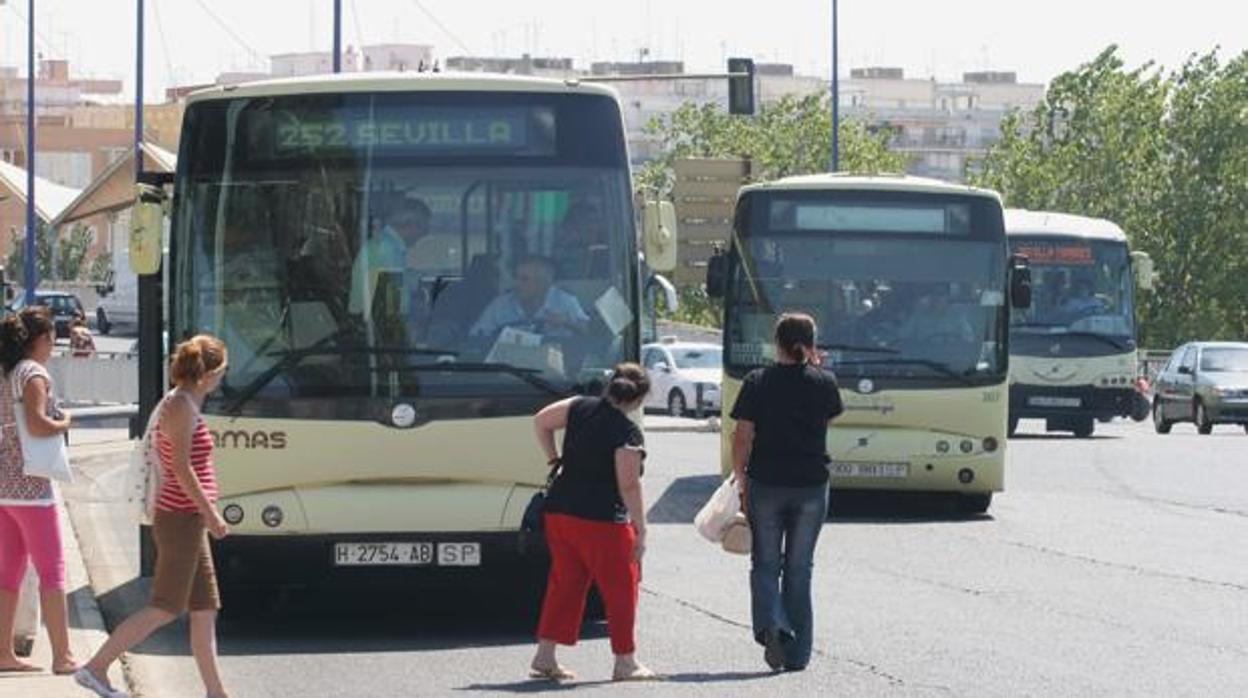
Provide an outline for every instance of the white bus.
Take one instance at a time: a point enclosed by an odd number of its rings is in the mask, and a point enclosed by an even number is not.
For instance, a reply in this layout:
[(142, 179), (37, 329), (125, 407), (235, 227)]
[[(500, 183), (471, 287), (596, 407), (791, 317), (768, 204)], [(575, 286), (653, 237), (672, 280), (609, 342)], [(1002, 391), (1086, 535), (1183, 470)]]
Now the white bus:
[[(472, 578), (498, 579), (543, 557), (521, 529), (521, 515), (548, 472), (532, 437), (531, 416), (540, 406), (564, 396), (595, 392), (612, 364), (639, 359), (639, 245), (621, 111), (614, 91), (593, 84), (497, 76), (406, 73), (285, 79), (198, 92), (188, 99), (172, 196), (168, 285), (170, 342), (203, 331), (223, 337), (230, 350), (228, 377), (204, 407), (216, 442), (222, 511), (233, 533), (215, 546), (225, 589), (364, 583), (393, 578), (455, 583)], [(535, 298), (550, 311), (527, 320), (519, 309)]]
[(1106, 220), (1059, 213), (1008, 209), (1005, 215), (1011, 252), (1027, 257), (1033, 274), (1033, 303), (1029, 309), (1013, 311), (1010, 324), (1010, 433), (1014, 434), (1021, 418), (1044, 419), (1046, 431), (1069, 431), (1080, 437), (1092, 436), (1097, 422), (1127, 415), (1138, 421), (1148, 417), (1149, 402), (1137, 380), (1138, 366), (1136, 336), (1136, 287), (1151, 287), (1152, 265), (1146, 253), (1130, 253), (1126, 234), (1115, 224)]

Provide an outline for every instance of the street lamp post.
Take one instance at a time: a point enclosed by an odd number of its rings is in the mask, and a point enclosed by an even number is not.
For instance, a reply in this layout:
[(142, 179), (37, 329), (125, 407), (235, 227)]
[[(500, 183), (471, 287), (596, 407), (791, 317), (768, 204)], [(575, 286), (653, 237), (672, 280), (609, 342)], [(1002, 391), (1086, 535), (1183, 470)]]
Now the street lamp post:
[(341, 0), (334, 0), (333, 35), (333, 73), (341, 73), (341, 58), (342, 54), (341, 47), (341, 27), (342, 11)]
[(27, 171), (26, 202), (26, 235), (24, 253), (24, 270), (25, 301), (27, 305), (34, 305), (36, 280), (36, 228), (37, 224), (35, 202), (35, 72), (35, 32), (34, 27), (35, 17), (34, 0), (28, 0), (28, 58), (26, 167)]
[(832, 117), (832, 143), (830, 171), (834, 173), (839, 170), (839, 87), (838, 64), (838, 0), (832, 0), (832, 39), (831, 43), (832, 51), (831, 85)]

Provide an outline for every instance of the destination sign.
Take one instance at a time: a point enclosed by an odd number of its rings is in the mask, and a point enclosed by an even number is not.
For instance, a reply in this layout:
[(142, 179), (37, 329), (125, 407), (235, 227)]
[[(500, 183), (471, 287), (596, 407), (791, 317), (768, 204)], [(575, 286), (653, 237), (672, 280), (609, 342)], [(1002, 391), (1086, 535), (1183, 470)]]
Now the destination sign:
[(378, 107), (380, 108), (314, 111), (285, 111), (274, 114), (272, 153), (276, 158), (347, 155), (369, 151), (376, 155), (500, 155), (549, 156), (555, 153), (555, 119), (553, 110), (546, 107), (465, 108), (459, 107)]
[(1095, 257), (1091, 246), (1080, 244), (1065, 244), (1029, 242), (1015, 245), (1015, 253), (1026, 256), (1032, 265), (1050, 265), (1091, 266), (1095, 264)]

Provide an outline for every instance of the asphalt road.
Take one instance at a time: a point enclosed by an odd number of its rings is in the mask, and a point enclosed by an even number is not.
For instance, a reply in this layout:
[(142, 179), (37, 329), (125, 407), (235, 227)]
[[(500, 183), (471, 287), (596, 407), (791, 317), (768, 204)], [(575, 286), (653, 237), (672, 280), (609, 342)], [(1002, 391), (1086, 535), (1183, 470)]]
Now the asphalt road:
[[(816, 560), (816, 655), (806, 673), (770, 675), (748, 633), (747, 559), (728, 555), (698, 538), (689, 521), (715, 485), (717, 434), (652, 433), (646, 480), (652, 539), (645, 567), (638, 656), (670, 679), (662, 685), (610, 685), (610, 652), (602, 626), (588, 626), (585, 641), (561, 656), (583, 676), (577, 687), (603, 691), (714, 695), (1063, 695), (1248, 695), (1248, 436), (1239, 428), (1219, 427), (1212, 436), (1198, 436), (1188, 424), (1163, 437), (1144, 424), (1101, 424), (1093, 440), (1027, 434), (1037, 423), (1024, 422), (1022, 438), (1011, 441), (1006, 492), (998, 495), (989, 516), (964, 520), (935, 501), (836, 495)], [(252, 619), (223, 621), (219, 631), (224, 673), (236, 696), (411, 696), (483, 691), (529, 693), (553, 687), (525, 680), (533, 621), (516, 594), (429, 594), (414, 581), (408, 594), (295, 596)], [(84, 543), (93, 580), (107, 590), (103, 605), (111, 623), (141, 602), (143, 587), (133, 583), (133, 539), (116, 507), (97, 501), (74, 506), (76, 525), (96, 538)], [(202, 696), (185, 640), (184, 626), (165, 631), (136, 650), (132, 664), (151, 696)], [(110, 466), (101, 459), (94, 464), (100, 479)]]

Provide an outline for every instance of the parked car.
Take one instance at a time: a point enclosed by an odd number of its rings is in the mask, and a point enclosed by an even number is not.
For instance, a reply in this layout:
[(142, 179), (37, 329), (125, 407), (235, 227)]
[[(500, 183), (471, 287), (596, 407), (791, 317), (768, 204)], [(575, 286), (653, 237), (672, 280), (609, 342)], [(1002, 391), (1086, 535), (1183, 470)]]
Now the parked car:
[[(36, 291), (34, 304), (48, 307), (53, 317), (57, 338), (69, 338), (69, 325), (76, 318), (81, 317), (85, 318), (85, 313), (81, 302), (75, 294), (58, 291)], [(25, 294), (19, 292), (9, 307), (11, 311), (18, 312), (26, 306)]]
[(679, 342), (669, 337), (660, 342), (644, 345), (642, 349), (642, 361), (652, 385), (645, 404), (645, 408), (664, 409), (672, 416), (686, 415), (695, 409), (701, 385), (702, 410), (715, 412), (721, 409), (722, 351), (721, 345), (710, 343)]
[(1152, 412), (1155, 429), (1160, 434), (1169, 433), (1174, 422), (1192, 421), (1200, 434), (1210, 434), (1216, 424), (1239, 424), (1248, 432), (1248, 343), (1218, 342), (1193, 342), (1176, 349), (1155, 379)]

